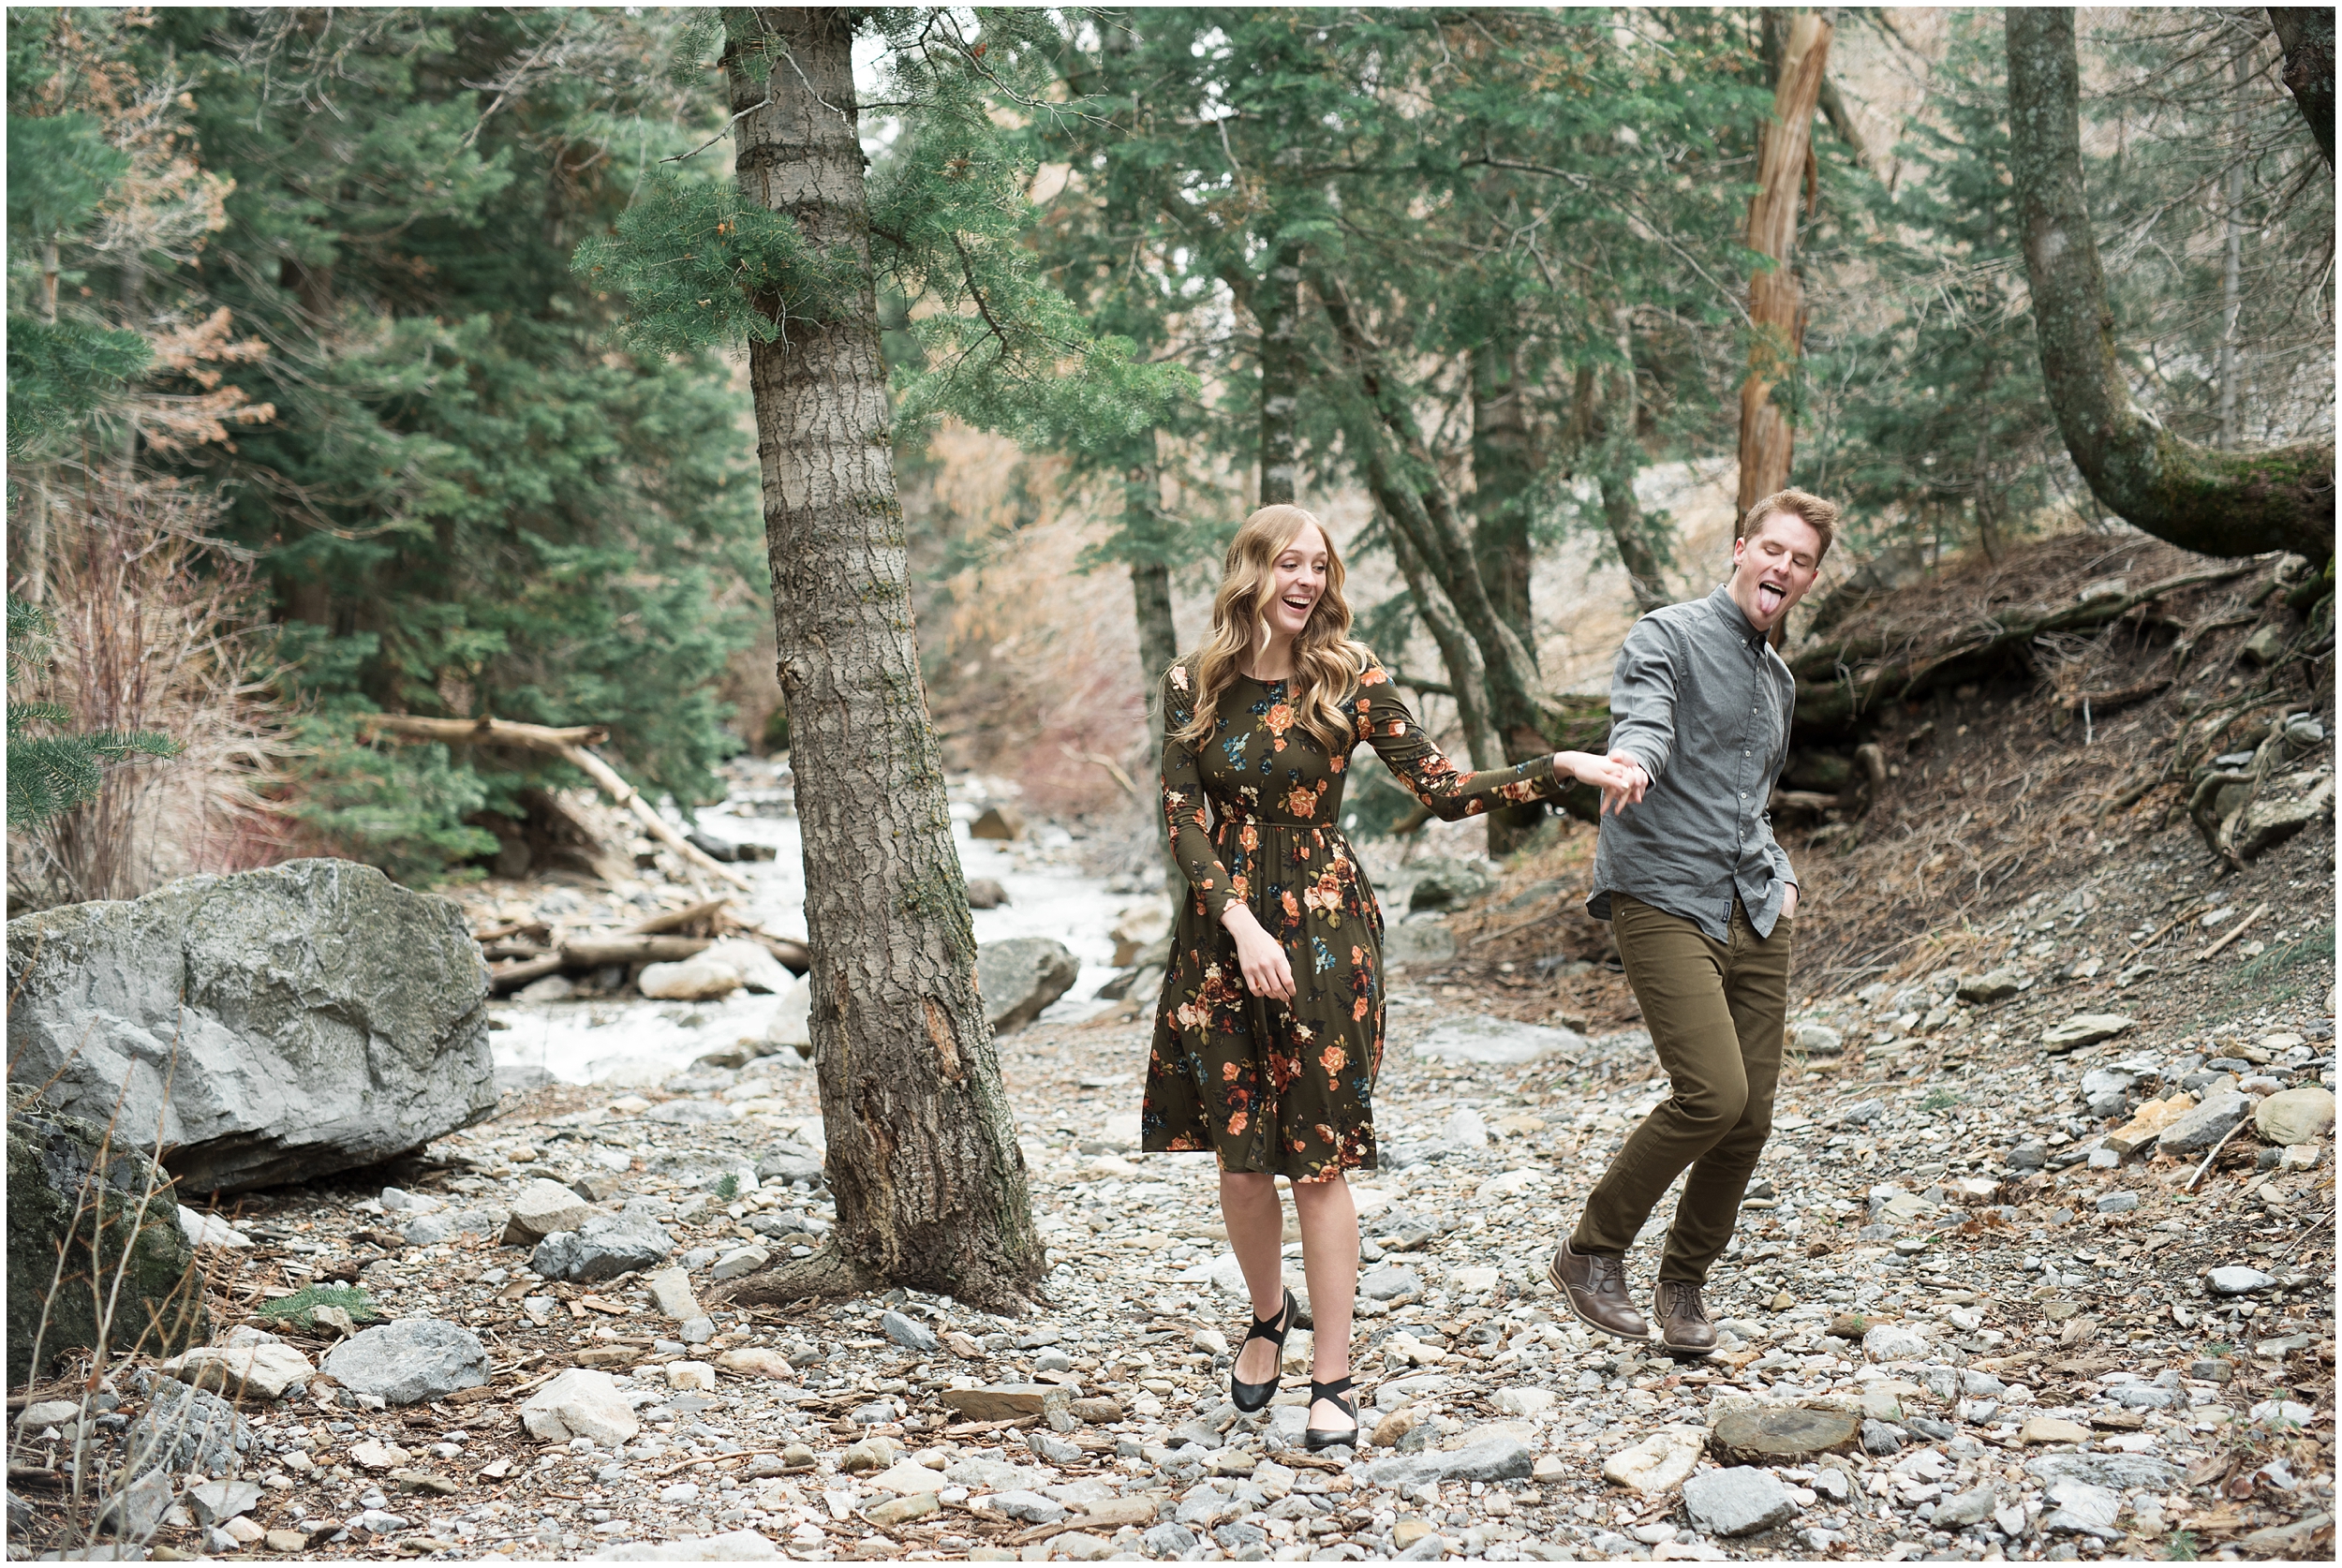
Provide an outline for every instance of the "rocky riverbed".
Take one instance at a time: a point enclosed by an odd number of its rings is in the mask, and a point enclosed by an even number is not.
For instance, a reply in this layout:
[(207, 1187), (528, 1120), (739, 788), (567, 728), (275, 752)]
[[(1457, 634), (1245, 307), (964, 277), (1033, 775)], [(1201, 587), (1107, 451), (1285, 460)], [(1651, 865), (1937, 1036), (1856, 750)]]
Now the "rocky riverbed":
[[(1012, 1321), (921, 1294), (741, 1312), (714, 1300), (724, 1278), (816, 1244), (828, 1224), (812, 1073), (792, 1055), (670, 1076), (653, 1089), (556, 1086), (509, 1100), (496, 1119), (438, 1141), (391, 1187), (330, 1184), (250, 1197), (206, 1252), (215, 1292), (248, 1314), (204, 1359), (113, 1373), (92, 1397), (49, 1385), (15, 1413), (10, 1544), (37, 1544), (64, 1511), (33, 1474), (68, 1467), (75, 1442), (155, 1456), (128, 1515), (168, 1550), (280, 1557), (1332, 1560), (1998, 1559), (2157, 1555), (2331, 1557), (2333, 1490), (2333, 1021), (2325, 995), (2233, 1013), (2210, 1034), (2145, 1017), (2070, 1030), (2075, 993), (1979, 969), (1823, 998), (1804, 1012), (1766, 1160), (1710, 1299), (1725, 1348), (1683, 1364), (1577, 1326), (1542, 1278), (1546, 1253), (1623, 1132), (1664, 1088), (1638, 1031), (1588, 1037), (1505, 1019), (1401, 982), (1380, 1100), (1386, 1167), (1358, 1179), (1368, 1241), (1356, 1346), (1369, 1444), (1355, 1457), (1301, 1453), (1298, 1379), (1263, 1418), (1239, 1419), (1226, 1399), (1228, 1352), (1245, 1319), (1206, 1159), (1134, 1153), (1145, 1029), (1114, 1018), (1037, 1025), (1001, 1043), (1053, 1267), (1035, 1312)], [(313, 1286), (358, 1288), (385, 1324), (273, 1316), (254, 1309)], [(1732, 1464), (1754, 1411), (1816, 1412), (1759, 1464)], [(245, 1386), (237, 1413), (164, 1376)], [(1629, 1262), (1647, 1289), (1660, 1239), (1654, 1223)]]

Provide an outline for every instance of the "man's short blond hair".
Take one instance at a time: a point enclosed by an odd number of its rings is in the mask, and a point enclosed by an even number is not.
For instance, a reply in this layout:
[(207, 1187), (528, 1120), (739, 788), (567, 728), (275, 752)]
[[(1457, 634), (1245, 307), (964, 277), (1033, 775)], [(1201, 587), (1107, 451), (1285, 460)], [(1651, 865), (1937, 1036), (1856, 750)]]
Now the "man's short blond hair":
[(1816, 530), (1821, 543), (1816, 561), (1825, 556), (1831, 547), (1842, 508), (1835, 503), (1801, 490), (1788, 487), (1757, 500), (1742, 516), (1736, 530), (1735, 539), (1745, 539), (1754, 534), (1767, 518), (1780, 511), (1801, 519)]

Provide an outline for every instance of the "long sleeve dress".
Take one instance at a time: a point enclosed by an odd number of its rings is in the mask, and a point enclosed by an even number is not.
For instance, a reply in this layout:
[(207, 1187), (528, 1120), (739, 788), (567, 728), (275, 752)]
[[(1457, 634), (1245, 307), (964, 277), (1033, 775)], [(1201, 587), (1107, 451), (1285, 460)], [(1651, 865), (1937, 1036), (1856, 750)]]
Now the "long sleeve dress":
[[(1172, 737), (1194, 711), (1193, 662), (1182, 659), (1164, 678), (1163, 806), (1188, 888), (1174, 928), (1171, 958), (1159, 1004), (1142, 1114), (1142, 1147), (1149, 1152), (1215, 1150), (1223, 1171), (1281, 1174), (1301, 1182), (1376, 1166), (1371, 1095), (1383, 1055), (1382, 916), (1375, 895), (1339, 826), (1349, 748), (1331, 756), (1288, 703), (1286, 684), (1238, 677), (1222, 697), (1213, 738), (1194, 748)], [(1459, 771), (1423, 731), (1371, 657), (1340, 705), (1353, 717), (1354, 743), (1368, 743), (1415, 797), (1445, 821), (1560, 795), (1549, 757), (1477, 774)], [(1285, 951), (1297, 987), (1292, 1002), (1254, 998), (1245, 986), (1235, 940), (1221, 921), (1229, 902), (1240, 898)]]

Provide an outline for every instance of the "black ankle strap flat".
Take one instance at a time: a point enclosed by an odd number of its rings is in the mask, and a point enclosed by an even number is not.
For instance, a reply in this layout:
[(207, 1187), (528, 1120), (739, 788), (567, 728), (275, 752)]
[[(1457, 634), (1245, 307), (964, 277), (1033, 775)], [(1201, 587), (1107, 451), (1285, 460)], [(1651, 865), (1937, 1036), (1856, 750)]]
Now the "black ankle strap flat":
[(1247, 1414), (1255, 1413), (1267, 1406), (1277, 1393), (1281, 1381), (1282, 1353), (1297, 1309), (1297, 1301), (1288, 1288), (1284, 1293), (1283, 1306), (1276, 1316), (1265, 1320), (1255, 1319), (1243, 1342), (1238, 1347), (1237, 1357), (1240, 1359), (1245, 1346), (1256, 1339), (1268, 1339), (1279, 1351), (1271, 1376), (1263, 1383), (1247, 1383), (1237, 1377), (1232, 1363), (1231, 1373), (1231, 1397), (1238, 1411)]
[(1311, 1386), (1311, 1408), (1321, 1399), (1331, 1402), (1353, 1421), (1347, 1429), (1304, 1428), (1305, 1445), (1311, 1452), (1341, 1444), (1356, 1448), (1359, 1439), (1356, 1407), (1351, 1400), (1342, 1396), (1354, 1386), (1353, 1377), (1347, 1375), (1329, 1383), (1322, 1383), (1312, 1380)]

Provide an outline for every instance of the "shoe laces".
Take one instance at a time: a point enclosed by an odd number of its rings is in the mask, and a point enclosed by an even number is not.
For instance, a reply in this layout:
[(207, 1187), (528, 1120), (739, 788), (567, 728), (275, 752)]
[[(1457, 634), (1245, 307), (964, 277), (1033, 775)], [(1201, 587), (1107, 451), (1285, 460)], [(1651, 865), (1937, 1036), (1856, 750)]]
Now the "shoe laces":
[(1588, 1284), (1594, 1292), (1601, 1293), (1613, 1289), (1623, 1289), (1623, 1260), (1600, 1253), (1588, 1253)]
[(1667, 1282), (1664, 1287), (1668, 1301), (1668, 1313), (1704, 1324), (1708, 1322), (1699, 1290), (1696, 1287), (1677, 1282)]

